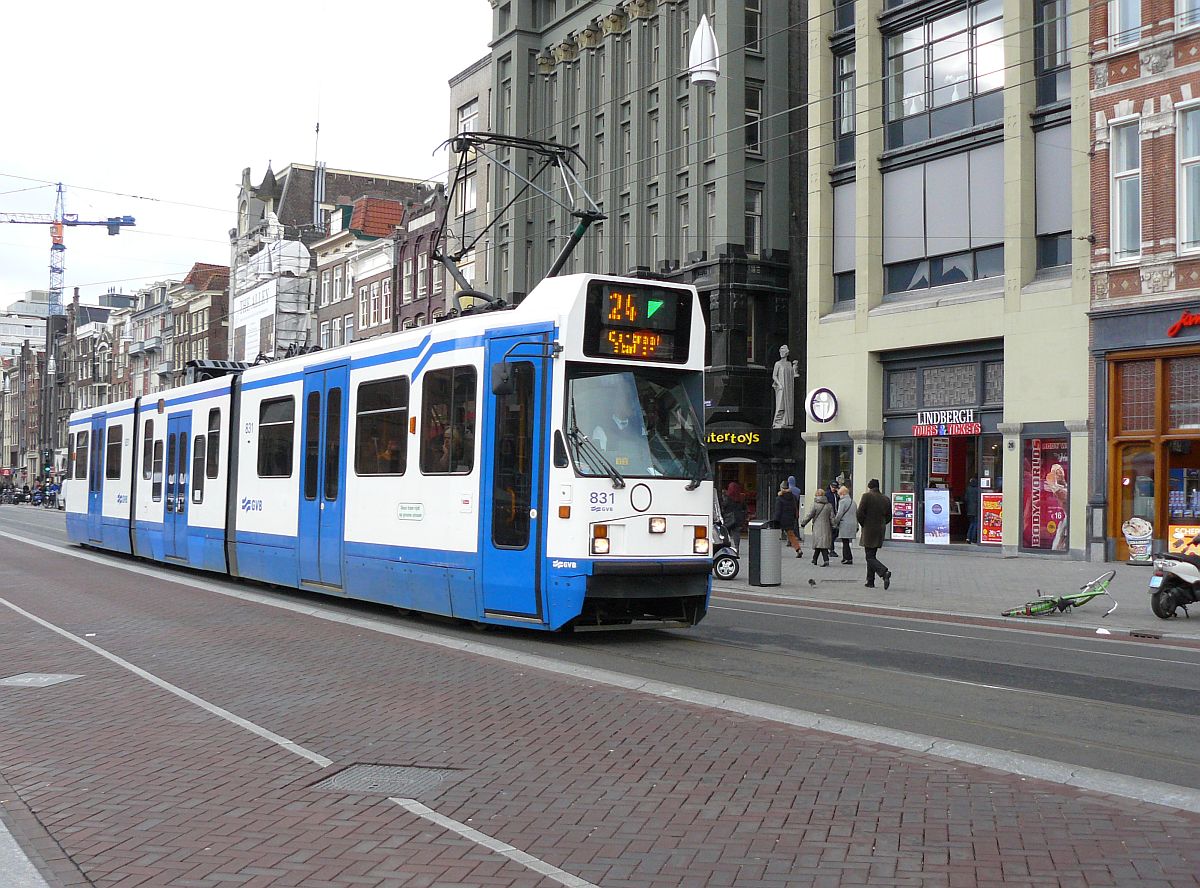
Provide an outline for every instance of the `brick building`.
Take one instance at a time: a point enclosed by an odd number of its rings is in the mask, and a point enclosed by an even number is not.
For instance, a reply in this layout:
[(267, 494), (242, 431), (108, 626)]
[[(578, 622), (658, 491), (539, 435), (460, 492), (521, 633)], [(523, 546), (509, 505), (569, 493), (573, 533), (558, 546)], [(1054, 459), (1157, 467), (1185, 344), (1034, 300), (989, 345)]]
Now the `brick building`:
[(186, 363), (197, 360), (225, 360), (227, 355), (229, 267), (197, 262), (183, 281), (173, 286), (168, 295), (171, 307), (173, 335), (170, 346), (170, 357), (172, 369), (171, 386), (184, 384)]
[(1095, 421), (1089, 545), (1095, 553), (1123, 559), (1130, 553), (1122, 529), (1135, 517), (1147, 522), (1158, 545), (1173, 544), (1200, 529), (1200, 26), (1200, 7), (1192, 0), (1115, 0), (1092, 7), (1091, 29), (1092, 69), (1091, 111), (1093, 220), (1091, 328), (1092, 386)]

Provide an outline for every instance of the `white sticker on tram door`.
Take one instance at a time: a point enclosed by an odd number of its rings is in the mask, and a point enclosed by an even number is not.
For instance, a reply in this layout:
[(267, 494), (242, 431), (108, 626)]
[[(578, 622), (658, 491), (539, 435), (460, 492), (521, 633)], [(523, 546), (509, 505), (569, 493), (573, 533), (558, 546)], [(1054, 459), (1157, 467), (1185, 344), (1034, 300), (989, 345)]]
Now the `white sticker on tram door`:
[(460, 495), (460, 512), (469, 513), (473, 511), (473, 498), (467, 494)]
[(424, 516), (424, 508), (422, 503), (399, 503), (397, 509), (397, 519), (403, 521), (422, 521)]

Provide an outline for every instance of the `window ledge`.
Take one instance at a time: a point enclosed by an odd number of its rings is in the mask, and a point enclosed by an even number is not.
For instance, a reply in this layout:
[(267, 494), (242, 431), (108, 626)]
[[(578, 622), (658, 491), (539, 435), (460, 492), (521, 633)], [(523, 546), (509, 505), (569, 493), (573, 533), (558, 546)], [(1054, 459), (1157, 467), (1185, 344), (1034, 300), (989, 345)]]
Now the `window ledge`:
[(981, 281), (937, 287), (926, 290), (888, 295), (884, 295), (882, 304), (868, 312), (871, 317), (882, 315), (951, 306), (960, 304), (1004, 298), (1003, 277), (998, 276)]
[(844, 303), (835, 303), (833, 308), (828, 312), (819, 318), (819, 323), (831, 323), (852, 320), (855, 316), (855, 305), (854, 301), (847, 301)]
[(1022, 289), (1022, 294), (1034, 294), (1047, 291), (1058, 290), (1071, 285), (1072, 275), (1072, 266), (1068, 264), (1039, 270), (1032, 281)]

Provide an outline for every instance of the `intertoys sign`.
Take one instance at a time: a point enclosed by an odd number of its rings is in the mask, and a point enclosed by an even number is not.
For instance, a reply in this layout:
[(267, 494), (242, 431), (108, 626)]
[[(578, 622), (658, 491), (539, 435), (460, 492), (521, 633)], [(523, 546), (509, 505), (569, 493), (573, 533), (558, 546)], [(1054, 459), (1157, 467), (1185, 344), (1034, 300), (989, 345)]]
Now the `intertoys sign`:
[(945, 410), (919, 411), (912, 431), (913, 437), (935, 437), (980, 435), (982, 430), (974, 409), (962, 409), (960, 410)]
[(1194, 314), (1184, 309), (1179, 319), (1167, 330), (1167, 336), (1174, 339), (1183, 329), (1195, 326), (1200, 326), (1200, 314)]

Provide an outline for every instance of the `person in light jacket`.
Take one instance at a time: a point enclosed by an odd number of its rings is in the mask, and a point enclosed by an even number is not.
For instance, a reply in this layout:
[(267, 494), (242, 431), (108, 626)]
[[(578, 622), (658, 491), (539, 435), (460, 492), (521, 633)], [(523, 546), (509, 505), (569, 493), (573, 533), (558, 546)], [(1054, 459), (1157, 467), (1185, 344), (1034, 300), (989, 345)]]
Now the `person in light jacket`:
[(858, 532), (857, 508), (846, 485), (839, 488), (839, 497), (834, 519), (836, 538), (842, 542), (842, 564), (852, 564), (851, 542)]
[(833, 512), (826, 497), (824, 490), (818, 490), (815, 495), (813, 504), (800, 526), (802, 527), (811, 523), (813, 528), (813, 535), (812, 539), (813, 551), (812, 564), (816, 566), (819, 557), (823, 559), (822, 567), (829, 567), (829, 555), (833, 545)]

